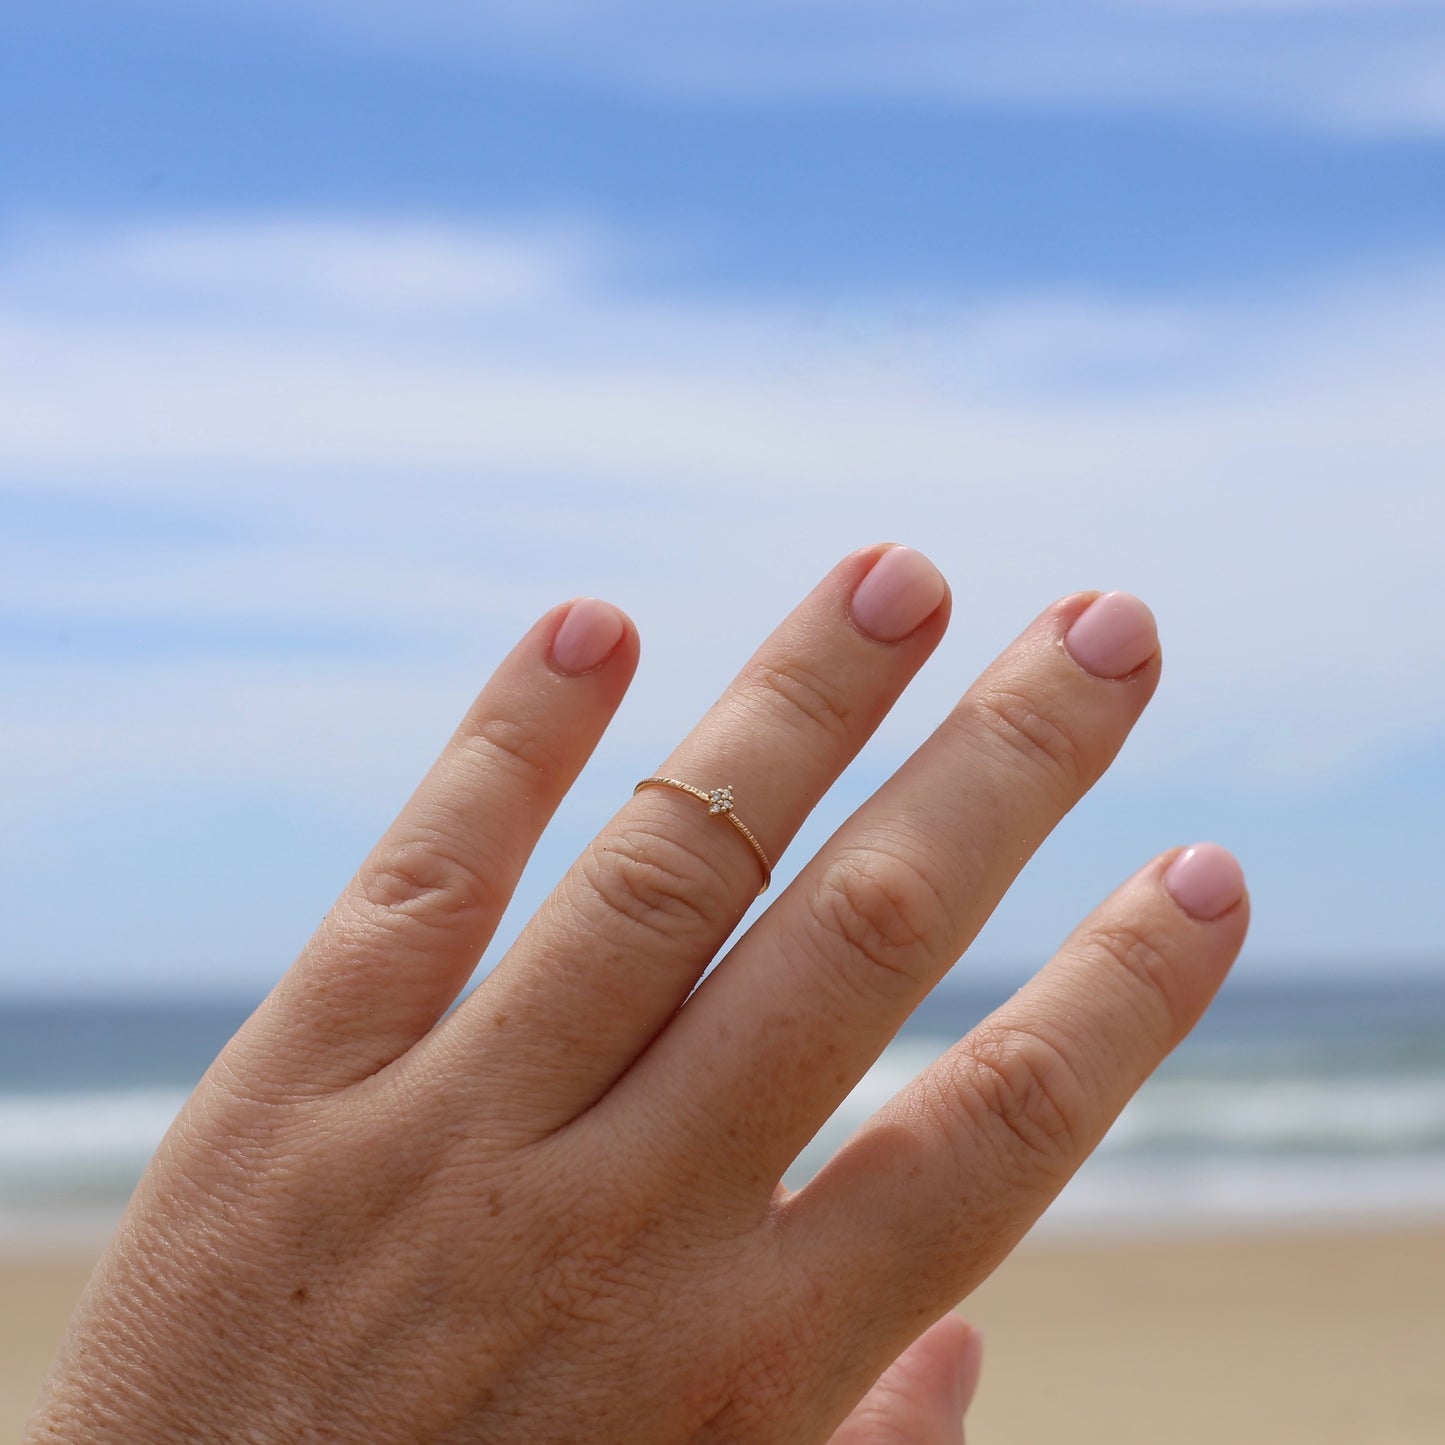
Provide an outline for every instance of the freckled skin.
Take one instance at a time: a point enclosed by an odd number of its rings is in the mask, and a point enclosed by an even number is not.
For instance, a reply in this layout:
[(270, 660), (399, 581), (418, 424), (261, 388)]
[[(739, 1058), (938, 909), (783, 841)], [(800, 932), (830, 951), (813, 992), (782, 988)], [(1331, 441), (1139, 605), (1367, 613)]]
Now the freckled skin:
[[(414, 1441), (422, 1445), (957, 1445), (979, 1367), (979, 1340), (950, 1310), (1010, 1250), (1208, 1000), (1243, 940), (1248, 903), (1223, 850), (1163, 854), (1115, 893), (1032, 982), (887, 1106), (799, 1193), (782, 1189), (782, 1172), (976, 933), (1030, 852), (1108, 764), (1158, 680), (1153, 621), (1132, 598), (1079, 594), (1050, 607), (980, 679), (930, 740), (822, 849), (698, 985), (756, 893), (758, 859), (733, 828), (675, 790), (644, 790), (607, 826), (472, 995), (448, 1013), (499, 921), (533, 846), (620, 702), (638, 657), (635, 631), (613, 608), (588, 600), (549, 612), (501, 666), (443, 754), (276, 989), (213, 1065), (159, 1149), (81, 1302), (24, 1445)], [(662, 769), (710, 789), (732, 784), (735, 808), (774, 860), (943, 634), (948, 589), (919, 554), (883, 546), (846, 558), (785, 622)]]

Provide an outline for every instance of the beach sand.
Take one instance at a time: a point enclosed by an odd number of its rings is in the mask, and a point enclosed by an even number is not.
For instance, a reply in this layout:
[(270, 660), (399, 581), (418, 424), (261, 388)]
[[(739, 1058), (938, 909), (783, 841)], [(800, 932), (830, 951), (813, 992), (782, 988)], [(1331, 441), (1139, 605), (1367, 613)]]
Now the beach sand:
[[(1146, 1242), (1030, 1242), (972, 1297), (965, 1311), (988, 1336), (983, 1384), (970, 1419), (970, 1445), (1371, 1445), (1441, 1445), (1445, 1440), (1445, 1230), (1439, 1229)], [(0, 1260), (0, 1439), (16, 1439), (75, 1297), (88, 1273), (89, 1259)]]
[(985, 1369), (970, 1423), (971, 1445), (1348, 1445), (1445, 1445), (1445, 1227), (1426, 1230), (1160, 1241), (1151, 1243), (1034, 1244), (1021, 1249), (968, 1301), (963, 1312), (986, 1332)]

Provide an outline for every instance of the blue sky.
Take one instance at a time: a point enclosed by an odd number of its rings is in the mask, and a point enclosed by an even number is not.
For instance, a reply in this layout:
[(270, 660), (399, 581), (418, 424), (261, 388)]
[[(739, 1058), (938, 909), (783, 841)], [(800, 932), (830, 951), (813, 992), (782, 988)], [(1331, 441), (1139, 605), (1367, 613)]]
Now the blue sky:
[[(955, 585), (955, 624), (943, 650), (795, 850), (800, 858), (920, 739), (975, 670), (1053, 596), (1084, 586), (1131, 587), (1156, 606), (1166, 645), (1165, 687), (1120, 765), (1040, 855), (964, 967), (1010, 974), (1047, 953), (1093, 900), (1158, 848), (1210, 835), (1237, 848), (1251, 873), (1258, 919), (1246, 966), (1259, 974), (1431, 964), (1444, 941), (1445, 657), (1438, 592), (1445, 561), (1445, 5), (1173, 0), (956, 6), (751, 0), (698, 13), (641, 0), (591, 4), (17, 3), (0, 16), (0, 651), (11, 685), (0, 715), (1, 859), (12, 889), (0, 991), (255, 992), (286, 963), (512, 637), (551, 602), (584, 591), (615, 597), (642, 625), (645, 658), (633, 699), (539, 855), (524, 906), (669, 747), (771, 622), (843, 551), (885, 537), (927, 548)], [(720, 528), (737, 538), (733, 571), (706, 568), (698, 539)]]

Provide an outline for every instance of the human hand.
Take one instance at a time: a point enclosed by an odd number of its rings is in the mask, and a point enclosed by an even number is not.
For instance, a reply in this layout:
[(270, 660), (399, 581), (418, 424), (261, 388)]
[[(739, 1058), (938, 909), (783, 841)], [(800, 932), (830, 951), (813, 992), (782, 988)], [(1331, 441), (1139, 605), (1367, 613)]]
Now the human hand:
[[(1133, 598), (1080, 594), (1049, 607), (985, 673), (917, 754), (846, 822), (693, 994), (694, 985), (758, 891), (760, 862), (739, 832), (682, 792), (651, 787), (626, 802), (471, 996), (443, 1018), (493, 932), (539, 833), (599, 739), (637, 664), (634, 629), (608, 605), (585, 601), (546, 615), (503, 663), (430, 773), (275, 990), (217, 1059), (163, 1143), (84, 1297), (27, 1438), (36, 1445), (191, 1441), (658, 1442), (890, 1442), (958, 1439), (930, 1359), (977, 1371), (961, 1325), (937, 1322), (1003, 1259), (1087, 1155), (1131, 1094), (1203, 1011), (1243, 941), (1248, 909), (1236, 863), (1211, 845), (1154, 859), (1102, 905), (1031, 982), (887, 1106), (801, 1191), (782, 1190), (782, 1172), (976, 933), (1036, 846), (1108, 765), (1154, 689), (1160, 668), (1152, 618)], [(941, 577), (915, 552), (874, 548), (845, 559), (790, 616), (659, 772), (704, 787), (733, 784), (738, 815), (774, 859), (943, 635), (949, 605)], [(893, 1361), (896, 1373), (848, 1418)]]

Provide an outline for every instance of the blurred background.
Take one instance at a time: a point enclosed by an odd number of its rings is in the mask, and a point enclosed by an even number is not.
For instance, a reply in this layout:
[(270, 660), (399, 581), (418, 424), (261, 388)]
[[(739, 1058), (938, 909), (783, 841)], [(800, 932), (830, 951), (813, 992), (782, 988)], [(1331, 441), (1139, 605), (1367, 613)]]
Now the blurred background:
[(701, 10), (643, 0), (385, 4), (383, 0), (10, 0), (0, 11), (0, 726), (5, 924), (0, 956), (0, 1246), (93, 1250), (191, 1081), (292, 957), (511, 641), (547, 606), (581, 592), (613, 598), (639, 622), (644, 663), (623, 713), (541, 849), (498, 945), (781, 615), (845, 551), (888, 538), (926, 549), (954, 586), (951, 637), (779, 869), (779, 882), (926, 734), (977, 670), (1053, 597), (1085, 586), (1138, 591), (1160, 617), (1166, 678), (1117, 768), (1048, 843), (973, 949), (801, 1164), (802, 1175), (876, 1102), (1025, 978), (1101, 895), (1162, 847), (1214, 837), (1240, 853), (1256, 900), (1252, 941), (1214, 1016), (1141, 1099), (1050, 1217), (1061, 1237), (1445, 1221), (1445, 654), (1439, 598), (1445, 551), (1445, 6), (1425, 0), (738, 1)]

